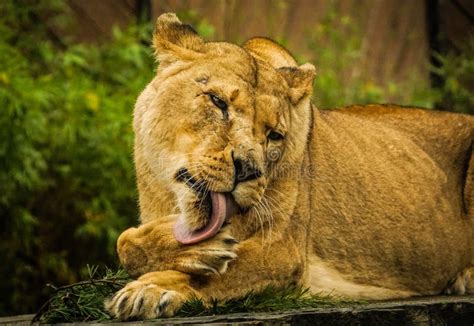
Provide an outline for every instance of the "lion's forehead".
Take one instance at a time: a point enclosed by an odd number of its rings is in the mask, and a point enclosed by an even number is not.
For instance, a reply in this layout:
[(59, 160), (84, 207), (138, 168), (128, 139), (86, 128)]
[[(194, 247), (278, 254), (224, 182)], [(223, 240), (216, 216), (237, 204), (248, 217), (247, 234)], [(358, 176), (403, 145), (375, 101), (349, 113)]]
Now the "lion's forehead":
[(258, 72), (257, 77), (257, 85), (255, 89), (255, 104), (257, 115), (256, 114), (257, 121), (273, 128), (279, 125), (285, 125), (288, 114), (288, 91), (286, 86), (285, 88), (286, 83), (281, 75), (272, 67), (265, 62), (257, 61)]
[(222, 42), (218, 42), (214, 43), (209, 43), (208, 55), (202, 59), (214, 67), (213, 68), (233, 75), (247, 83), (253, 87), (256, 86), (258, 69), (254, 59), (248, 52), (233, 44)]
[(276, 96), (284, 96), (287, 92), (286, 82), (282, 75), (273, 67), (266, 62), (260, 60), (256, 61), (258, 73), (257, 74), (257, 87), (260, 93), (272, 94)]

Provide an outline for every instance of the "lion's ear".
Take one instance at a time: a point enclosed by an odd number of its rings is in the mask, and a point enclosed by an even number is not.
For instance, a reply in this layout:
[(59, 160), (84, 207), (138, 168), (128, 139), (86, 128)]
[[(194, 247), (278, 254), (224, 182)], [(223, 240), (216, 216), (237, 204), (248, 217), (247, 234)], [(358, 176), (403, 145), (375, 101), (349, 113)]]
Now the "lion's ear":
[(316, 69), (311, 63), (307, 63), (297, 67), (284, 67), (278, 68), (278, 72), (282, 75), (287, 82), (289, 87), (289, 97), (293, 105), (297, 104), (302, 100), (312, 94), (314, 77), (316, 76)]
[(296, 67), (297, 65), (296, 61), (287, 49), (270, 39), (261, 37), (257, 37), (248, 40), (243, 46), (246, 50), (250, 52), (253, 56), (257, 57), (262, 60), (267, 62), (275, 68), (294, 66)]
[(297, 65), (296, 61), (289, 51), (277, 43), (269, 39), (260, 37), (248, 40), (244, 45), (244, 48), (250, 52), (254, 56), (268, 63), (276, 69), (285, 79), (289, 86), (289, 95), (291, 102), (295, 105), (303, 99), (312, 94), (312, 84), (317, 71), (313, 65), (308, 63), (300, 66)]
[(155, 29), (153, 37), (153, 46), (155, 50), (156, 57), (160, 63), (161, 66), (165, 66), (180, 60), (188, 61), (197, 57), (203, 51), (204, 41), (190, 25), (183, 24), (174, 13), (165, 13), (158, 17), (155, 25)]

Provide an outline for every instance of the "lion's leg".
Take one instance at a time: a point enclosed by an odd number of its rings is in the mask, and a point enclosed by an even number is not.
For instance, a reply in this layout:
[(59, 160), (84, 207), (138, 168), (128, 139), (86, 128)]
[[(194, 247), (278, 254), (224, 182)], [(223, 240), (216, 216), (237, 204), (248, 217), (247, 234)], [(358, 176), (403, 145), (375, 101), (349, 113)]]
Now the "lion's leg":
[(301, 248), (289, 236), (286, 240), (274, 238), (270, 241), (259, 236), (255, 236), (240, 243), (230, 236), (225, 228), (214, 237), (201, 243), (193, 245), (182, 245), (176, 242), (163, 223), (157, 223), (155, 228), (150, 224), (127, 230), (120, 237), (118, 243), (118, 249), (120, 260), (130, 275), (135, 277), (149, 272), (167, 270), (174, 270), (193, 275), (196, 280), (195, 285), (197, 289), (214, 297), (225, 298), (243, 294), (258, 287), (262, 288), (268, 285), (279, 286), (301, 283), (304, 271), (304, 261)]
[(456, 294), (460, 295), (465, 294), (474, 294), (474, 267), (468, 267), (459, 273), (449, 284), (445, 290), (445, 294)]
[(208, 302), (212, 299), (228, 299), (240, 296), (251, 291), (263, 289), (267, 286), (283, 287), (291, 285), (302, 284), (304, 272), (303, 260), (297, 245), (288, 239), (265, 244), (261, 238), (252, 238), (240, 244), (237, 251), (238, 257), (224, 274), (207, 276), (186, 274), (182, 272), (172, 270), (146, 273), (136, 280), (129, 283), (109, 300), (105, 304), (107, 311), (114, 317), (124, 320), (132, 318), (141, 319), (148, 319), (173, 316), (185, 301), (193, 297), (201, 298), (204, 302)]
[(349, 298), (366, 300), (370, 299), (381, 300), (400, 298), (405, 298), (415, 296), (420, 294), (411, 291), (391, 289), (386, 287), (358, 283), (351, 280), (349, 276), (341, 273), (333, 266), (314, 255), (312, 255), (309, 260), (308, 272), (309, 274), (309, 284), (312, 291), (325, 294), (339, 296)]
[(153, 272), (145, 274), (136, 280), (129, 283), (122, 289), (116, 293), (113, 297), (105, 302), (105, 306), (108, 312), (114, 317), (123, 320), (132, 319), (151, 319), (161, 317), (168, 317), (174, 315), (176, 311), (180, 308), (185, 301), (193, 297), (200, 297), (200, 294), (190, 286), (190, 276), (181, 272), (173, 271), (163, 271), (159, 272)]
[(213, 238), (191, 246), (179, 244), (173, 236), (173, 227), (176, 221), (176, 215), (170, 215), (147, 223), (135, 228), (130, 228), (121, 234), (117, 242), (117, 249), (120, 262), (132, 277), (137, 277), (144, 274), (155, 271), (174, 270), (189, 274), (206, 275), (224, 273), (230, 261), (236, 258), (235, 247), (238, 242), (229, 233), (226, 226)]
[(294, 285), (305, 285), (306, 270), (304, 245), (294, 239), (289, 234), (278, 239), (273, 239), (270, 243), (268, 239), (263, 239), (259, 236), (255, 236), (238, 244), (236, 252), (238, 256), (234, 261), (230, 262), (228, 270), (223, 274), (219, 276), (212, 276), (207, 279), (196, 279), (195, 288), (199, 290), (205, 298), (211, 297), (222, 300), (238, 297), (243, 295), (251, 291), (258, 291), (263, 289), (268, 286), (277, 287), (286, 287)]
[[(227, 299), (240, 296), (250, 291), (262, 289), (267, 286), (281, 287), (303, 283), (304, 271), (304, 261), (303, 251), (300, 242), (294, 241), (290, 236), (274, 238), (271, 242), (266, 238), (256, 236), (236, 244), (234, 240), (227, 235), (221, 240), (217, 241), (223, 232), (208, 240), (196, 245), (184, 246), (175, 246), (168, 243), (168, 247), (160, 247), (163, 243), (152, 241), (157, 239), (153, 232), (162, 232), (161, 223), (160, 226), (151, 230), (142, 227), (138, 228), (140, 236), (128, 236), (128, 241), (135, 241), (135, 245), (140, 244), (133, 251), (138, 250), (150, 256), (150, 252), (166, 252), (168, 256), (165, 261), (164, 256), (156, 255), (152, 259), (158, 259), (155, 265), (148, 263), (147, 268), (169, 266), (175, 261), (174, 265), (177, 270), (170, 270), (158, 272), (149, 272), (129, 284), (106, 303), (107, 310), (114, 316), (123, 320), (130, 318), (155, 318), (161, 316), (172, 316), (184, 301), (194, 295), (201, 298), (206, 302), (212, 298), (221, 299)], [(226, 272), (214, 272), (207, 267), (202, 266), (204, 261), (211, 261), (215, 258), (228, 262), (228, 258), (221, 248), (211, 249), (212, 243), (236, 246), (234, 255)], [(125, 251), (118, 250), (122, 255), (121, 260), (129, 259), (123, 256)], [(187, 264), (176, 263), (180, 261), (187, 261)], [(134, 265), (140, 263), (136, 261)]]

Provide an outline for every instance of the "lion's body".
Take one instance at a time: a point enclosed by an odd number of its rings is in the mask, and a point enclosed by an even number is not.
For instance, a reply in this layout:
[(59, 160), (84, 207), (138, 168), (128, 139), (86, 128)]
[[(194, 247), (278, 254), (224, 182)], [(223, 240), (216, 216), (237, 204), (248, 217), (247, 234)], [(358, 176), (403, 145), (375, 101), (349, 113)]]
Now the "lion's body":
[[(119, 259), (132, 276), (142, 276), (128, 285), (107, 303), (108, 311), (122, 319), (171, 316), (188, 297), (228, 299), (265, 286), (304, 285), (317, 292), (337, 294), (350, 298), (381, 299), (448, 293), (474, 293), (474, 160), (473, 156), (474, 118), (470, 116), (385, 105), (355, 106), (327, 111), (314, 109), (309, 100), (314, 69), (311, 65), (297, 66), (288, 52), (271, 41), (263, 39), (250, 40), (243, 49), (226, 43), (205, 43), (170, 14), (158, 18), (155, 44), (162, 63), (156, 77), (140, 96), (135, 107), (134, 126), (136, 135), (135, 155), (142, 225), (125, 231), (118, 240)], [(241, 210), (211, 238), (189, 245), (180, 243), (173, 234), (180, 219), (191, 233), (204, 227), (213, 216), (202, 213), (219, 209), (213, 201), (207, 211), (202, 209), (208, 191), (231, 195)], [(252, 173), (238, 174), (244, 163)], [(204, 192), (195, 189), (204, 183), (208, 186)], [(214, 93), (225, 99), (216, 103)]]
[[(371, 105), (317, 112), (310, 150), (315, 173), (312, 180), (311, 233), (312, 248), (316, 257), (354, 283), (381, 287), (424, 295), (441, 293), (451, 278), (474, 261), (474, 218), (471, 207), (473, 199), (471, 186), (466, 181), (473, 178), (473, 166), (467, 171), (472, 154), (472, 141), (474, 137), (474, 117), (393, 106)], [(323, 286), (319, 275), (313, 275), (316, 288)], [(342, 287), (337, 292), (350, 295), (350, 291)], [(370, 293), (361, 296), (373, 297)]]

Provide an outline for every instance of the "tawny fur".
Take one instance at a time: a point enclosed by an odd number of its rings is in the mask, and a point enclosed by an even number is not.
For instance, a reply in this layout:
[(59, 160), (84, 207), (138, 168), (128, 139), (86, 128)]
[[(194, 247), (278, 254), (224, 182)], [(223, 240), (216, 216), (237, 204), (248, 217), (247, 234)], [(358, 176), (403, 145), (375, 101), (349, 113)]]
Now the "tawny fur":
[[(268, 39), (252, 39), (243, 48), (227, 43), (205, 42), (172, 14), (159, 16), (154, 42), (160, 64), (157, 75), (140, 96), (135, 107), (134, 126), (136, 135), (135, 156), (142, 225), (125, 231), (118, 240), (118, 251), (121, 262), (132, 276), (140, 276), (107, 302), (109, 312), (121, 319), (170, 316), (190, 297), (226, 299), (270, 285), (277, 286), (303, 285), (315, 291), (342, 295), (350, 298), (383, 299), (446, 293), (473, 293), (474, 285), (474, 160), (473, 155), (474, 117), (389, 105), (354, 106), (331, 111), (318, 111), (309, 101), (315, 69), (309, 64), (299, 66), (286, 50)], [(173, 238), (173, 227), (179, 215), (184, 217), (190, 230), (199, 229), (207, 220), (193, 190), (175, 178), (181, 167), (186, 167), (194, 178), (207, 180), (208, 190), (232, 193), (237, 203), (248, 210), (236, 216), (213, 238), (194, 245), (181, 245)], [(234, 188), (234, 163), (235, 158), (248, 161), (264, 173), (260, 178), (240, 183)], [(228, 103), (228, 118), (209, 99), (209, 93), (217, 95)], [(271, 130), (284, 134), (285, 140), (271, 141), (266, 137)]]

